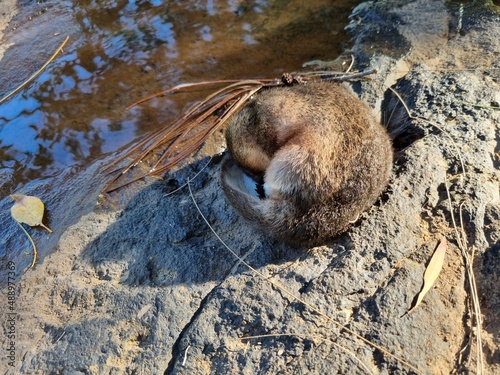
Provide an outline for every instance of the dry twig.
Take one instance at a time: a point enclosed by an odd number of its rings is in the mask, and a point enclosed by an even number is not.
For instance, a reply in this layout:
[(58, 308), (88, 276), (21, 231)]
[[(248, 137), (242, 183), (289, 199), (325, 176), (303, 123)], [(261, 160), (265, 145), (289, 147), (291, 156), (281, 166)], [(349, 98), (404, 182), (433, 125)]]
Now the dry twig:
[(14, 90), (2, 98), (0, 100), (0, 104), (2, 103), (19, 91), (33, 80), (53, 61), (57, 55), (63, 48), (69, 39), (68, 35), (63, 42), (46, 63), (36, 72), (31, 76), (23, 83)]

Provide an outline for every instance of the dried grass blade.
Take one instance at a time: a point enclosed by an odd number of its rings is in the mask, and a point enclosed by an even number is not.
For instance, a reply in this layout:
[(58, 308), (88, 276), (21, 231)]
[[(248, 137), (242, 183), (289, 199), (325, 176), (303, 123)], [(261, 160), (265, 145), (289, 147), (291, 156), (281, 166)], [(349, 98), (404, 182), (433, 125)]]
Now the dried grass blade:
[(336, 71), (327, 71), (329, 70), (321, 71), (317, 71), (301, 73), (292, 73), (292, 75), (296, 75), (302, 78), (307, 81), (311, 80), (316, 79), (327, 81), (343, 81), (360, 78), (369, 75), (374, 74), (377, 72), (375, 68), (371, 68), (363, 71), (347, 74), (346, 72)]
[(40, 74), (41, 74), (46, 67), (54, 60), (58, 53), (62, 50), (69, 39), (68, 35), (60, 46), (38, 71), (37, 71), (24, 82), (19, 86), (11, 92), (2, 98), (0, 100), (0, 104), (2, 103), (19, 91), (33, 80)]
[[(205, 118), (216, 112), (214, 111), (223, 106), (221, 104), (215, 108), (211, 101), (216, 100), (218, 104), (221, 100), (221, 96), (228, 94), (235, 88), (239, 88), (241, 92), (243, 92), (248, 89), (247, 86), (258, 86), (259, 90), (263, 85), (257, 81), (239, 81), (238, 83), (230, 85), (219, 90), (210, 95), (204, 100), (196, 105), (167, 128), (169, 130), (161, 129), (148, 139), (152, 144), (145, 151), (146, 154), (157, 148), (160, 145), (170, 140), (181, 133), (186, 125), (190, 123), (191, 119), (197, 115), (197, 113), (202, 113), (198, 116), (201, 117), (205, 114)], [(143, 154), (141, 158), (146, 157)], [(157, 139), (158, 134), (160, 137)]]
[[(214, 81), (206, 81), (194, 83), (186, 83), (180, 84), (171, 88), (156, 93), (141, 99), (129, 105), (126, 109), (128, 110), (136, 106), (154, 98), (157, 97), (175, 93), (183, 89), (196, 87), (214, 85), (218, 84), (229, 83), (238, 84), (242, 80), (218, 80)], [(264, 83), (274, 81), (273, 79), (264, 79), (255, 82)]]
[[(153, 169), (166, 157), (172, 154), (170, 151), (194, 129), (205, 121), (209, 117), (213, 115), (219, 109), (246, 91), (243, 89), (221, 98), (214, 104), (206, 103), (208, 105), (202, 107), (198, 106), (196, 113), (192, 111), (189, 116), (184, 116), (181, 122), (173, 129), (167, 133), (162, 141), (153, 144), (149, 151), (156, 149), (163, 144), (171, 141), (170, 145), (164, 151), (158, 161), (153, 168)], [(193, 148), (189, 153), (189, 154), (195, 150)], [(188, 144), (187, 148), (191, 148)], [(210, 125), (211, 128), (214, 125)]]
[[(257, 85), (260, 89), (264, 84), (258, 81), (248, 80), (242, 81), (240, 80), (233, 84), (225, 87), (208, 96), (206, 99), (199, 103), (169, 125), (167, 129), (163, 128), (159, 129), (149, 136), (137, 143), (111, 163), (107, 168), (108, 169), (116, 165), (126, 158), (136, 153), (140, 152), (127, 167), (122, 170), (121, 175), (126, 173), (149, 153), (160, 145), (165, 143), (181, 133), (181, 130), (186, 121), (193, 117), (197, 111), (211, 101), (222, 95), (227, 91), (239, 86), (245, 85)], [(185, 87), (190, 87), (198, 84), (182, 84), (163, 92), (173, 92)], [(199, 83), (201, 84), (218, 83), (223, 81), (212, 81)], [(147, 98), (136, 103), (141, 103), (149, 99)], [(154, 95), (148, 98), (160, 95), (160, 93)]]
[[(205, 111), (196, 119), (188, 124), (185, 132), (175, 139), (171, 145), (165, 150), (158, 160), (153, 168), (157, 174), (171, 168), (197, 150), (206, 140), (213, 133), (228, 120), (230, 116), (246, 103), (249, 98), (263, 86), (260, 86), (248, 92), (246, 88), (240, 89), (216, 103)], [(213, 122), (204, 130), (198, 131), (190, 140), (188, 145), (172, 157), (171, 149), (194, 129), (220, 108), (239, 97), (237, 101), (229, 106), (222, 115)], [(166, 157), (171, 159), (164, 167), (156, 168)]]
[[(176, 135), (171, 144), (166, 148), (153, 167), (153, 170), (166, 158), (170, 157), (174, 151), (174, 147), (178, 145), (191, 131), (201, 124), (216, 111), (241, 94), (241, 91), (226, 97), (211, 107), (202, 112), (198, 117), (193, 120), (186, 119), (186, 126), (182, 134)], [(190, 141), (183, 151), (179, 152), (178, 155), (183, 155), (179, 161), (188, 156), (198, 148), (204, 140), (218, 128), (221, 123), (219, 121), (215, 121), (208, 127), (210, 131), (206, 133), (199, 131)], [(200, 138), (199, 142), (193, 142), (192, 139), (197, 139)], [(197, 137), (200, 133), (204, 135), (201, 137)]]

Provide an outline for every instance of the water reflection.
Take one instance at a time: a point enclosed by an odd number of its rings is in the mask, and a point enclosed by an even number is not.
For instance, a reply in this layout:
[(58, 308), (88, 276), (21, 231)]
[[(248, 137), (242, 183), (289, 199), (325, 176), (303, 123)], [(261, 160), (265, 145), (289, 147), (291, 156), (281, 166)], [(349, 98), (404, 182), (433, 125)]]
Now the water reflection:
[[(127, 111), (126, 106), (145, 96), (183, 82), (228, 78), (279, 77), (283, 71), (295, 71), (307, 60), (334, 58), (345, 38), (341, 32), (349, 11), (357, 1), (310, 0), (306, 5), (301, 0), (219, 1), (215, 0), (171, 2), (157, 0), (129, 1), (122, 0), (108, 1), (87, 0), (73, 3), (63, 2), (53, 6), (60, 12), (71, 13), (79, 31), (61, 55), (28, 87), (0, 106), (0, 175), (10, 177), (0, 182), (0, 193), (5, 196), (21, 188), (28, 182), (55, 176), (70, 167), (88, 165), (102, 156), (120, 149), (141, 135), (154, 130), (177, 115), (188, 105), (204, 96), (200, 94), (155, 99), (142, 107)], [(60, 35), (53, 38), (64, 39), (64, 29)], [(1, 71), (0, 75), (7, 75), (9, 71)]]

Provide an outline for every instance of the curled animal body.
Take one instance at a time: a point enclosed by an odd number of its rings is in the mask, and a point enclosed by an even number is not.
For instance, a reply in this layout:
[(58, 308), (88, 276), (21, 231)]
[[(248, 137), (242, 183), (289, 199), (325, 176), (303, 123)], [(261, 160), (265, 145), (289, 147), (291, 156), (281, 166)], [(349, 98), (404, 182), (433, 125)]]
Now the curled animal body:
[(229, 120), (226, 137), (229, 152), (223, 163), (221, 171), (221, 183), (228, 200), (243, 217), (269, 235), (293, 245), (310, 246), (324, 244), (346, 229), (361, 213), (372, 205), (386, 187), (392, 166), (393, 153), (391, 141), (384, 127), (374, 119), (370, 109), (347, 89), (338, 84), (323, 82), (310, 83), (295, 86), (265, 89), (258, 94), (241, 110)]

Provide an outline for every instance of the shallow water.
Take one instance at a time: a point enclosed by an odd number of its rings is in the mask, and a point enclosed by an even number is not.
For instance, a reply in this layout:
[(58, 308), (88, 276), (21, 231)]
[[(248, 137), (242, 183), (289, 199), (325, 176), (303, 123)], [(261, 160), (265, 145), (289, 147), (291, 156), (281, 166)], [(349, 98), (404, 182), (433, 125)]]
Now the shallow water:
[[(311, 0), (306, 3), (298, 0), (224, 1), (186, 1), (182, 2), (103, 0), (76, 2), (46, 2), (45, 10), (34, 23), (23, 24), (6, 36), (21, 38), (25, 29), (31, 27), (50, 28), (51, 39), (25, 38), (22, 46), (27, 59), (46, 44), (45, 56), (37, 56), (38, 65), (8, 62), (8, 49), (1, 65), (0, 80), (9, 84), (0, 85), (0, 98), (13, 89), (13, 80), (6, 79), (22, 72), (26, 78), (51, 55), (67, 34), (71, 38), (64, 50), (34, 82), (0, 106), (0, 192), (3, 198), (11, 193), (40, 191), (53, 197), (75, 190), (96, 189), (92, 183), (75, 186), (75, 175), (103, 157), (119, 150), (138, 137), (154, 130), (171, 120), (195, 100), (203, 99), (204, 94), (158, 98), (131, 110), (125, 110), (128, 105), (143, 97), (181, 83), (233, 78), (280, 77), (283, 72), (299, 70), (303, 63), (314, 59), (333, 60), (348, 39), (343, 31), (350, 10), (358, 1)], [(71, 223), (63, 216), (77, 213), (55, 206), (57, 200), (52, 199), (51, 217), (59, 223)], [(65, 29), (53, 30), (59, 17), (65, 19)], [(36, 190), (37, 186), (58, 178), (58, 182)], [(19, 246), (17, 241), (9, 241), (7, 247)], [(5, 260), (5, 249), (0, 249), (0, 256)], [(4, 198), (2, 208), (11, 205)], [(41, 257), (48, 251), (41, 248)]]

